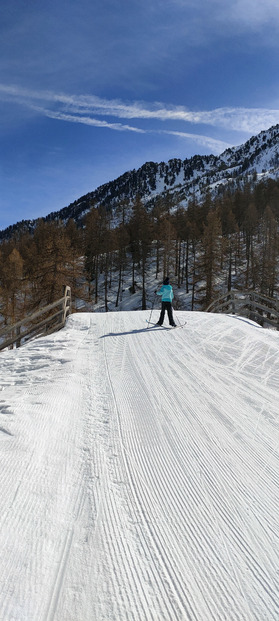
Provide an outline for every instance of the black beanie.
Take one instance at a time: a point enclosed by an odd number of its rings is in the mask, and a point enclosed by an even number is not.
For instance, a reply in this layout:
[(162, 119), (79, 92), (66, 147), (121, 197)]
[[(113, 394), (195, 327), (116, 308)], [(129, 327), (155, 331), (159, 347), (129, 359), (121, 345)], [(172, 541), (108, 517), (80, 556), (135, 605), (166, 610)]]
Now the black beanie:
[(163, 282), (164, 285), (168, 285), (169, 283), (169, 279), (170, 278), (166, 277)]

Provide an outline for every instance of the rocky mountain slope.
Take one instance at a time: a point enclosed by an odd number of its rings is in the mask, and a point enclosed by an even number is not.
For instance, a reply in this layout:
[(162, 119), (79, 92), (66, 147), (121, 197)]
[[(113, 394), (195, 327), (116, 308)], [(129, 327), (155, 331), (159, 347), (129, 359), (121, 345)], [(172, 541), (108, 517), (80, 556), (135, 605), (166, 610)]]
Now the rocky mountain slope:
[[(140, 169), (127, 172), (115, 180), (107, 183), (78, 199), (68, 206), (56, 212), (51, 213), (44, 219), (49, 220), (60, 219), (66, 222), (71, 218), (80, 224), (83, 218), (93, 205), (103, 205), (115, 214), (119, 205), (125, 200), (128, 205), (139, 195), (148, 208), (152, 206), (157, 197), (172, 196), (175, 203), (187, 207), (189, 200), (194, 199), (200, 202), (208, 190), (215, 196), (222, 193), (226, 188), (230, 187), (232, 191), (243, 184), (248, 180), (254, 183), (265, 178), (279, 178), (279, 124), (252, 137), (245, 143), (237, 147), (227, 149), (220, 156), (208, 155), (204, 156), (196, 155), (188, 160), (174, 159), (162, 163), (147, 162)], [(6, 238), (15, 232), (24, 229), (32, 229), (36, 221), (23, 221), (12, 226), (0, 233), (0, 239)]]

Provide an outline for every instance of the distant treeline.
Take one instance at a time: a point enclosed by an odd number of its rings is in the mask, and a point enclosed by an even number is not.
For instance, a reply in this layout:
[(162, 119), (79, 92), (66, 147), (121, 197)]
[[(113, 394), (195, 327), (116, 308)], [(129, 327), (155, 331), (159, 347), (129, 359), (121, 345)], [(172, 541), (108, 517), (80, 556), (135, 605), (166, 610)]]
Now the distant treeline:
[(124, 200), (113, 214), (107, 207), (93, 205), (85, 219), (83, 227), (77, 227), (72, 219), (66, 225), (59, 221), (38, 221), (34, 231), (19, 233), (0, 244), (0, 311), (3, 323), (13, 323), (38, 307), (50, 303), (59, 298), (64, 284), (70, 285), (72, 292), (74, 310), (83, 303), (93, 310), (101, 295), (105, 311), (119, 304), (124, 284), (130, 288), (131, 296), (140, 286), (142, 310), (147, 306), (147, 293), (146, 279), (152, 266), (155, 278), (161, 278), (168, 274), (177, 288), (183, 288), (190, 298), (192, 309), (204, 309), (219, 292), (223, 293), (232, 288), (251, 288), (271, 297), (278, 295), (279, 285), (278, 254), (279, 181), (267, 180), (253, 187), (248, 182), (243, 189), (227, 193), (213, 200), (209, 192), (202, 203), (192, 200), (186, 210), (173, 202), (171, 196), (160, 197), (148, 212), (139, 196), (131, 205)]

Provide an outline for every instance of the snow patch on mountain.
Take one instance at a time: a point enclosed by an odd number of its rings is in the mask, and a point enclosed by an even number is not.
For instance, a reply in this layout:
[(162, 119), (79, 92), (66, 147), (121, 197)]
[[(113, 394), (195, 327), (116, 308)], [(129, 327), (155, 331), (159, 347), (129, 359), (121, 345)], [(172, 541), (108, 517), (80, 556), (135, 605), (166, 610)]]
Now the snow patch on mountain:
[[(248, 181), (254, 184), (268, 178), (279, 179), (279, 124), (249, 139), (245, 144), (227, 149), (220, 156), (210, 155), (196, 155), (189, 159), (182, 160), (177, 158), (172, 159), (167, 162), (146, 162), (140, 169), (128, 171), (115, 180), (107, 183), (78, 199), (73, 203), (57, 212), (50, 213), (45, 219), (50, 220), (58, 219), (65, 222), (72, 218), (77, 224), (82, 224), (85, 216), (93, 206), (102, 206), (112, 213), (112, 224), (116, 225), (120, 221), (118, 212), (124, 200), (127, 208), (127, 217), (131, 207), (137, 196), (141, 198), (147, 209), (151, 209), (158, 197), (172, 199), (174, 207), (181, 206), (186, 208), (191, 200), (198, 202), (202, 201), (208, 191), (215, 197), (222, 194), (228, 187), (232, 193)], [(6, 238), (21, 226), (31, 230), (37, 221), (25, 221), (7, 229), (0, 234), (0, 239)]]

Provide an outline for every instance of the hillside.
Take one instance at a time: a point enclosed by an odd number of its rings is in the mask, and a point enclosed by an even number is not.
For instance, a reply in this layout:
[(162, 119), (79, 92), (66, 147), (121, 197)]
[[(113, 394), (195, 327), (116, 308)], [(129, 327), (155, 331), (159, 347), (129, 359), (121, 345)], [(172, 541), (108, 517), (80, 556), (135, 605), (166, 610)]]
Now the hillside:
[[(52, 212), (46, 216), (46, 220), (60, 219), (66, 223), (71, 217), (76, 223), (81, 224), (84, 217), (93, 206), (102, 205), (112, 212), (116, 223), (120, 217), (117, 212), (124, 200), (129, 205), (137, 196), (141, 197), (147, 208), (152, 207), (155, 198), (168, 196), (172, 198), (175, 205), (181, 205), (186, 207), (190, 199), (202, 200), (209, 189), (213, 196), (222, 194), (229, 186), (232, 192), (243, 185), (248, 179), (254, 183), (265, 178), (279, 178), (279, 124), (247, 140), (245, 144), (227, 150), (219, 156), (211, 155), (207, 156), (197, 155), (189, 159), (173, 159), (166, 163), (147, 162), (140, 169), (127, 172), (115, 180), (107, 183), (79, 198), (71, 204), (56, 212)], [(15, 233), (24, 230), (32, 230), (37, 221), (22, 221), (9, 227), (0, 233), (0, 239), (6, 239)]]
[(188, 321), (184, 329), (145, 328), (150, 311), (112, 313), (79, 313), (71, 316), (65, 329), (54, 335), (39, 339), (19, 349), (1, 353), (0, 455), (1, 471), (0, 520), (0, 621), (182, 621), (277, 621), (279, 613), (278, 594), (279, 481), (278, 472), (278, 407), (279, 373), (278, 332), (267, 331), (244, 319), (196, 312), (176, 312), (176, 322)]

